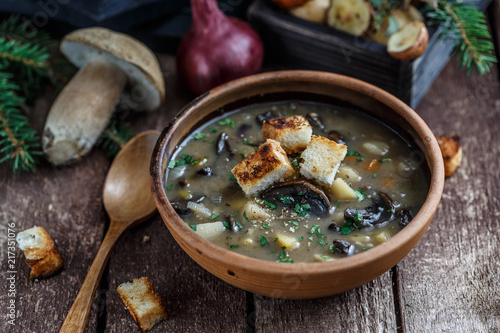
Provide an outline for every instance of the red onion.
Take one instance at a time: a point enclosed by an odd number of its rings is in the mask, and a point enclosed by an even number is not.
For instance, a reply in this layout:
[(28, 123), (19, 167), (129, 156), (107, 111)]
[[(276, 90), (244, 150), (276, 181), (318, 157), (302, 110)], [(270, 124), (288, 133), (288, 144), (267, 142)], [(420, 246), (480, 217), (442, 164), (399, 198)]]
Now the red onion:
[(203, 93), (216, 86), (231, 80), (256, 73), (262, 65), (263, 57), (263, 47), (261, 39), (253, 29), (246, 23), (236, 18), (226, 16), (218, 7), (216, 0), (191, 0), (192, 16), (192, 24), (189, 30), (183, 38), (177, 52), (177, 73), (192, 92), (198, 95)]

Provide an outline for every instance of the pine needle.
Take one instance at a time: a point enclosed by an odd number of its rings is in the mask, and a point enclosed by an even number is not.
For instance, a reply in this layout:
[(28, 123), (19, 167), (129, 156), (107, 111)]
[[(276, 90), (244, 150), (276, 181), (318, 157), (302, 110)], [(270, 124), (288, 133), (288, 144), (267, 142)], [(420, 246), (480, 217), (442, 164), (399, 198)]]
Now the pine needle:
[(132, 130), (131, 126), (127, 123), (115, 116), (111, 120), (102, 134), (97, 143), (97, 145), (104, 149), (110, 157), (115, 157), (124, 145), (133, 137)]
[(0, 163), (10, 162), (15, 173), (20, 170), (27, 171), (36, 171), (34, 156), (42, 153), (37, 150), (39, 147), (39, 139), (36, 135), (36, 132), (28, 126), (28, 119), (22, 114), (20, 110), (23, 100), (14, 93), (20, 88), (11, 82), (12, 74), (0, 71), (0, 153), (3, 157), (0, 157)]
[(24, 66), (40, 75), (44, 75), (48, 66), (46, 61), (49, 56), (45, 48), (35, 44), (29, 43), (22, 44), (15, 40), (8, 40), (4, 37), (0, 37), (0, 58), (5, 66), (8, 66), (14, 63)]
[(438, 2), (438, 8), (428, 7), (426, 15), (429, 20), (440, 25), (443, 29), (441, 37), (455, 42), (454, 48), (458, 55), (461, 68), (466, 68), (469, 75), (475, 70), (482, 74), (488, 73), (492, 65), (497, 62), (494, 52), (494, 48), (484, 14), (475, 6), (469, 6), (462, 3), (451, 3), (442, 0)]

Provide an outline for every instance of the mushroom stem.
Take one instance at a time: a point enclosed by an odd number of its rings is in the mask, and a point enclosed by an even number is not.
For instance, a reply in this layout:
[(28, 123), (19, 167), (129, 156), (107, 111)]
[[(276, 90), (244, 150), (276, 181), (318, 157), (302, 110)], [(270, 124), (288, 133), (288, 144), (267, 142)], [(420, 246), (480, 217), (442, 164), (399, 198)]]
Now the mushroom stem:
[(109, 121), (127, 81), (126, 76), (119, 67), (111, 63), (94, 61), (86, 63), (60, 93), (51, 108), (46, 121), (42, 138), (43, 149), (51, 163), (55, 165), (61, 165), (78, 159), (90, 151)]

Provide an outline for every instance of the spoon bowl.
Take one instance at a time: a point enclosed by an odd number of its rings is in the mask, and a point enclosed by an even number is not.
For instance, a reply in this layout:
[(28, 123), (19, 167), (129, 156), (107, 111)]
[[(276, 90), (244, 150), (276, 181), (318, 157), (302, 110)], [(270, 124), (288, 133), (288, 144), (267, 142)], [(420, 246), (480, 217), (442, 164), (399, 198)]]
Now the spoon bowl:
[(104, 206), (111, 220), (124, 221), (135, 221), (139, 222), (154, 213), (156, 209), (155, 201), (151, 193), (150, 177), (148, 172), (152, 150), (156, 142), (159, 135), (159, 131), (148, 131), (140, 134), (127, 143), (114, 160), (107, 174), (103, 190), (103, 200)]
[(84, 332), (89, 318), (93, 299), (99, 282), (111, 252), (121, 235), (129, 228), (147, 219), (156, 211), (155, 201), (152, 195), (148, 170), (153, 149), (160, 133), (156, 131), (147, 131), (137, 135), (124, 145), (114, 160), (108, 172), (103, 189), (103, 200), (105, 209), (110, 218), (110, 226), (77, 296), (59, 332)]

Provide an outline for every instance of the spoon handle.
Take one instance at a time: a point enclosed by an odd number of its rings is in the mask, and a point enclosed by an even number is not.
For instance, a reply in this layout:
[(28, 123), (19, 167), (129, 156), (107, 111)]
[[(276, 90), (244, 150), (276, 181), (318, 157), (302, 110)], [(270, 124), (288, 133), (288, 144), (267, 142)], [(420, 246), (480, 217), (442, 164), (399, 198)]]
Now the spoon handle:
[(74, 301), (59, 332), (62, 333), (83, 333), (85, 330), (96, 290), (107, 262), (110, 256), (111, 251), (119, 238), (126, 229), (129, 224), (125, 223), (119, 223), (111, 220), (110, 226), (84, 281), (77, 296)]

